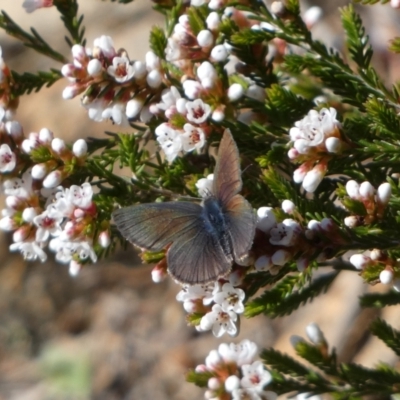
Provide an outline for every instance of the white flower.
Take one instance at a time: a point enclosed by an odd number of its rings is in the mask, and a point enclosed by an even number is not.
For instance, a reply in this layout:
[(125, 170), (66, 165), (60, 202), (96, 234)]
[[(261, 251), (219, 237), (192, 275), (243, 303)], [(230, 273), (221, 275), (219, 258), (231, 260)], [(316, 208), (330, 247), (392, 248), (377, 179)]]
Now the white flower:
[(25, 260), (33, 261), (39, 258), (42, 262), (46, 261), (47, 257), (46, 253), (42, 250), (40, 246), (35, 242), (17, 242), (19, 243), (14, 243), (10, 245), (10, 251), (20, 251), (23, 256)]
[(0, 173), (10, 172), (11, 171), (15, 168), (16, 164), (16, 156), (12, 151), (10, 147), (6, 144), (2, 144), (0, 147)]
[(185, 95), (190, 99), (196, 99), (199, 95), (202, 90), (203, 90), (202, 85), (198, 82), (197, 81), (188, 79), (184, 81), (182, 85)]
[(61, 234), (62, 230), (60, 225), (64, 217), (60, 214), (55, 216), (50, 217), (49, 213), (50, 212), (46, 210), (41, 214), (33, 218), (33, 222), (38, 228), (36, 232), (36, 240), (39, 242), (43, 242), (47, 240), (50, 235), (57, 236)]
[(199, 150), (204, 147), (205, 141), (205, 134), (203, 130), (188, 123), (183, 126), (184, 132), (181, 136), (182, 146), (183, 146), (183, 150), (187, 152), (195, 150)]
[(246, 339), (237, 344), (231, 343), (230, 344), (224, 343), (220, 344), (218, 348), (218, 352), (222, 358), (227, 364), (233, 362), (240, 366), (252, 363), (258, 351), (257, 344)]
[(32, 189), (32, 180), (31, 171), (27, 170), (23, 175), (22, 178), (15, 178), (7, 180), (3, 183), (4, 193), (8, 196), (15, 196), (23, 198), (28, 198), (33, 194)]
[(225, 283), (223, 286), (221, 291), (214, 294), (214, 302), (221, 305), (222, 310), (226, 312), (233, 311), (238, 314), (243, 313), (244, 309), (243, 301), (245, 297), (245, 294), (243, 290), (238, 288), (234, 288), (230, 283)]
[(211, 107), (200, 99), (197, 99), (192, 102), (188, 102), (186, 103), (187, 115), (187, 119), (191, 122), (198, 124), (205, 122), (211, 113)]
[(261, 361), (256, 361), (249, 365), (242, 365), (243, 378), (241, 380), (241, 384), (243, 388), (253, 389), (260, 394), (263, 390), (264, 386), (269, 384), (272, 380), (272, 376), (264, 367)]
[(114, 44), (112, 38), (108, 36), (103, 35), (100, 37), (95, 39), (94, 42), (94, 47), (96, 47), (101, 51), (104, 56), (111, 59), (112, 58), (116, 55), (116, 52), (114, 48)]
[(300, 226), (295, 220), (291, 219), (285, 219), (282, 223), (278, 223), (275, 227), (270, 230), (270, 234), (271, 236), (269, 240), (271, 244), (276, 245), (289, 246), (293, 245), (297, 238), (300, 230)]
[(213, 299), (213, 293), (216, 287), (218, 289), (218, 283), (212, 283), (205, 285), (183, 285), (181, 291), (176, 295), (176, 300), (180, 302), (185, 302), (195, 300), (202, 299), (204, 305), (208, 305), (212, 303)]
[(182, 149), (182, 145), (181, 136), (179, 132), (170, 127), (167, 123), (163, 123), (156, 128), (155, 133), (157, 136), (157, 140), (160, 144), (166, 156), (168, 161), (171, 162), (175, 159), (178, 154)]
[(202, 178), (197, 181), (195, 185), (196, 185), (199, 195), (203, 198), (209, 197), (213, 190), (213, 179), (214, 175), (213, 174), (209, 174), (206, 178)]
[(237, 315), (234, 311), (223, 312), (221, 305), (216, 304), (212, 307), (212, 311), (203, 316), (200, 323), (201, 330), (212, 330), (213, 334), (217, 337), (221, 337), (225, 332), (231, 336), (235, 336), (237, 333), (237, 328), (235, 324), (237, 319)]
[(107, 68), (107, 73), (114, 78), (116, 82), (123, 83), (128, 81), (133, 78), (134, 74), (134, 67), (130, 64), (130, 60), (126, 57), (114, 57), (112, 61), (114, 63)]
[(109, 119), (114, 123), (118, 125), (127, 126), (129, 125), (125, 110), (126, 105), (121, 103), (117, 103), (113, 105), (104, 109), (101, 114), (101, 118), (104, 119)]
[(88, 209), (92, 205), (92, 201), (93, 191), (92, 186), (87, 181), (80, 186), (74, 185), (70, 187), (68, 191), (66, 190), (67, 195), (67, 199), (74, 205), (82, 209)]

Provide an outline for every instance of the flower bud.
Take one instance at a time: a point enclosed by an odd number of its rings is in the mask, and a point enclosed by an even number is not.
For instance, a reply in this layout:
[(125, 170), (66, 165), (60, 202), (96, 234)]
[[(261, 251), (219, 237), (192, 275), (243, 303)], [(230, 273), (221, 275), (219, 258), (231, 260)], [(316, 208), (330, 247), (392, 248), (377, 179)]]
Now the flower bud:
[(12, 231), (16, 229), (17, 228), (17, 224), (15, 223), (14, 219), (8, 216), (6, 216), (0, 219), (0, 229), (6, 231)]
[(232, 392), (240, 387), (240, 379), (235, 375), (230, 375), (225, 381), (225, 390), (228, 392)]
[(385, 182), (378, 187), (377, 196), (378, 202), (383, 205), (389, 204), (387, 203), (389, 202), (392, 192), (391, 187), (389, 183)]
[(160, 73), (158, 70), (154, 69), (155, 70), (151, 70), (147, 75), (146, 80), (148, 85), (152, 88), (157, 88), (161, 85), (162, 81), (162, 78)]
[(312, 343), (316, 345), (322, 344), (326, 342), (326, 341), (322, 332), (318, 325), (316, 323), (312, 323), (308, 325), (307, 324), (306, 331), (307, 336)]
[(87, 66), (87, 70), (88, 74), (94, 77), (101, 75), (102, 71), (103, 71), (103, 67), (101, 63), (97, 58), (90, 60)]
[(382, 284), (389, 284), (393, 282), (394, 275), (392, 270), (390, 269), (384, 269), (384, 270), (380, 272), (379, 278)]
[(109, 247), (109, 246), (111, 242), (110, 234), (108, 230), (104, 230), (106, 231), (103, 231), (99, 234), (98, 241), (101, 247), (105, 248)]
[(214, 61), (218, 62), (222, 62), (226, 60), (228, 56), (228, 52), (226, 48), (223, 44), (221, 44), (216, 46), (212, 49), (212, 50), (210, 54), (211, 59)]
[(76, 277), (80, 272), (82, 268), (82, 264), (79, 263), (74, 260), (72, 260), (70, 261), (69, 270), (69, 275), (72, 277)]
[(211, 377), (208, 381), (208, 388), (212, 390), (218, 390), (221, 385), (221, 384), (218, 378), (214, 377)]
[(305, 342), (304, 338), (298, 335), (292, 335), (290, 338), (290, 342), (295, 350), (298, 343), (303, 343)]
[(225, 114), (223, 110), (221, 109), (218, 109), (214, 110), (211, 117), (213, 121), (218, 122), (222, 122), (225, 118)]
[(63, 175), (60, 170), (56, 170), (54, 171), (53, 171), (49, 174), (47, 176), (43, 181), (43, 187), (48, 188), (54, 188), (61, 184), (61, 183), (63, 179)]
[(344, 219), (344, 223), (347, 227), (352, 228), (354, 228), (358, 226), (359, 220), (356, 216), (349, 216)]
[(370, 199), (374, 196), (375, 192), (375, 188), (372, 186), (370, 182), (366, 181), (362, 183), (359, 188), (359, 192), (362, 198), (366, 199)]
[(326, 148), (329, 153), (340, 153), (340, 152), (342, 148), (342, 142), (339, 138), (335, 137), (330, 137), (325, 140), (325, 144)]
[(21, 124), (17, 121), (7, 121), (5, 124), (5, 128), (8, 134), (12, 137), (14, 141), (18, 142), (23, 139), (24, 135), (23, 134), (23, 130)]
[(370, 257), (367, 256), (363, 254), (355, 254), (350, 257), (349, 261), (356, 269), (361, 270), (367, 266), (371, 261)]
[[(135, 61), (133, 65), (134, 71), (134, 78), (137, 80), (143, 79), (146, 76), (147, 72), (146, 64), (140, 61)], [(154, 67), (153, 69), (155, 69)]]
[(299, 272), (304, 272), (307, 268), (309, 264), (309, 260), (306, 258), (298, 258), (300, 259), (296, 260), (296, 265)]
[(230, 101), (233, 102), (239, 100), (244, 94), (244, 89), (241, 84), (235, 83), (229, 87), (228, 92), (227, 94)]
[(212, 31), (216, 30), (219, 28), (220, 22), (220, 18), (218, 13), (214, 11), (207, 16), (206, 21), (207, 28)]
[(346, 184), (346, 191), (350, 198), (354, 199), (358, 199), (359, 197), (359, 184), (355, 181), (353, 180), (349, 180)]
[(281, 249), (279, 250), (278, 250), (272, 255), (271, 260), (274, 266), (275, 265), (282, 266), (286, 264), (291, 258), (291, 254), (288, 251)]
[(142, 99), (138, 98), (134, 98), (130, 100), (129, 100), (126, 106), (126, 116), (130, 119), (136, 118), (139, 114), (143, 107), (144, 103)]
[(151, 70), (160, 68), (160, 60), (158, 56), (153, 52), (152, 51), (148, 51), (145, 56), (145, 60), (146, 64), (148, 70)]
[(198, 33), (197, 37), (197, 41), (200, 47), (210, 47), (213, 45), (214, 41), (214, 37), (212, 33), (208, 30), (202, 30)]
[(295, 204), (290, 200), (284, 200), (282, 203), (281, 207), (284, 212), (288, 214), (293, 214), (296, 208)]
[(78, 139), (73, 145), (73, 146), (72, 150), (74, 155), (79, 158), (86, 156), (88, 149), (88, 147), (86, 141), (83, 139)]
[(266, 97), (265, 89), (257, 85), (250, 85), (245, 92), (246, 96), (252, 99), (256, 100), (263, 103)]
[(306, 25), (309, 29), (317, 22), (319, 21), (322, 16), (323, 12), (321, 8), (317, 6), (313, 6), (313, 7), (308, 8), (304, 14), (303, 19)]
[(35, 179), (41, 180), (42, 179), (46, 176), (48, 172), (48, 168), (46, 163), (41, 163), (33, 166), (31, 173), (32, 177)]
[(36, 218), (37, 213), (35, 209), (36, 208), (30, 207), (29, 208), (25, 208), (22, 213), (22, 218), (25, 222), (32, 223), (34, 218), (35, 216)]
[(266, 255), (263, 255), (256, 259), (254, 266), (257, 271), (267, 271), (272, 265), (271, 257), (270, 257)]
[(59, 138), (54, 138), (51, 143), (52, 150), (58, 154), (60, 155), (64, 153), (67, 148), (65, 143), (64, 140), (63, 140)]
[(313, 193), (321, 182), (325, 175), (326, 170), (317, 165), (310, 171), (306, 174), (302, 183), (303, 188), (309, 193)]

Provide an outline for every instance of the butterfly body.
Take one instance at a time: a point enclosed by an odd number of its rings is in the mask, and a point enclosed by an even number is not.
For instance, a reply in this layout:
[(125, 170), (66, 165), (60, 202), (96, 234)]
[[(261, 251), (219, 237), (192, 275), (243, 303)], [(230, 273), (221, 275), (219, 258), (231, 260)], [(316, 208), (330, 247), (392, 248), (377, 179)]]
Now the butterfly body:
[(233, 261), (238, 261), (247, 254), (253, 241), (255, 229), (255, 217), (251, 205), (239, 194), (242, 184), (240, 171), (238, 150), (229, 131), (226, 131), (221, 141), (216, 167), (214, 172), (213, 193), (203, 200), (202, 205), (189, 202), (173, 202), (142, 204), (116, 210), (113, 215), (116, 225), (126, 239), (138, 246), (150, 250), (158, 251), (168, 246), (167, 257), (168, 271), (178, 281), (189, 284), (200, 284), (214, 281), (225, 276), (230, 272)]

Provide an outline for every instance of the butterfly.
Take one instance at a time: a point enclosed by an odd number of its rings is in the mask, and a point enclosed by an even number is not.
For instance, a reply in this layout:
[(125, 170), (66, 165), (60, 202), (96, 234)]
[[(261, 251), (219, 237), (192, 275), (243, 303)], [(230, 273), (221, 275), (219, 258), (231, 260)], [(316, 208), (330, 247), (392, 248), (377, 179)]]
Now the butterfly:
[(178, 201), (142, 204), (119, 209), (113, 213), (113, 218), (118, 229), (125, 238), (137, 246), (152, 251), (159, 251), (169, 246), (166, 255), (168, 271), (173, 278), (181, 283), (192, 285), (209, 283), (224, 277), (230, 272), (234, 261), (239, 262), (248, 252), (252, 244), (255, 232), (256, 218), (252, 208), (248, 201), (239, 193), (242, 187), (242, 183), (238, 149), (229, 130), (225, 130), (220, 143), (214, 174), (212, 192), (203, 200), (202, 205), (190, 202)]

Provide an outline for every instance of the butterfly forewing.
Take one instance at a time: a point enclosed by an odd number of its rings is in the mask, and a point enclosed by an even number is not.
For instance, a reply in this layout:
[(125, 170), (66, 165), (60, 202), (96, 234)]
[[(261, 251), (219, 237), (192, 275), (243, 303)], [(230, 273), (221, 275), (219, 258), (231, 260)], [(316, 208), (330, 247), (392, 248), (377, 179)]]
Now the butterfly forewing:
[(238, 149), (229, 130), (225, 130), (225, 132), (220, 143), (216, 166), (214, 172), (213, 189), (214, 195), (223, 203), (225, 203), (242, 189), (242, 184)]
[(145, 204), (123, 208), (116, 210), (113, 214), (114, 220), (118, 228), (124, 237), (136, 245), (146, 249), (158, 251), (185, 235), (187, 231), (192, 231), (194, 226), (197, 226), (199, 217), (202, 211), (202, 207), (198, 204), (186, 202), (168, 202), (164, 203), (155, 203)]

